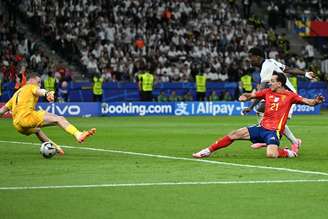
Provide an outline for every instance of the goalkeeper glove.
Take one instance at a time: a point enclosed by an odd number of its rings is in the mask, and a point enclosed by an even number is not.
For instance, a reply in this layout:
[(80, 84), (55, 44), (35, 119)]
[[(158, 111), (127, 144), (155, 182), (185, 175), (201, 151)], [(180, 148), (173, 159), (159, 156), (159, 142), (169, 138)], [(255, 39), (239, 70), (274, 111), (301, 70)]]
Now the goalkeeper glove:
[(47, 94), (45, 96), (48, 102), (53, 102), (55, 98), (54, 94), (55, 96), (55, 92), (53, 91), (49, 91), (45, 93)]

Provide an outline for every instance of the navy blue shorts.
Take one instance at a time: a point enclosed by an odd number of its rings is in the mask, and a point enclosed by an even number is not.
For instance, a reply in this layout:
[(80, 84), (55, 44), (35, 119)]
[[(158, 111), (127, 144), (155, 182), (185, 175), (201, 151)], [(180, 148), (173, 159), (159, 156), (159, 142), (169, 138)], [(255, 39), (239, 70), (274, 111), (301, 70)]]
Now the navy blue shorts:
[(277, 131), (268, 130), (260, 126), (250, 126), (248, 127), (247, 127), (250, 134), (250, 140), (254, 143), (266, 143), (267, 145), (271, 144), (280, 145), (280, 136), (278, 132), (277, 134)]

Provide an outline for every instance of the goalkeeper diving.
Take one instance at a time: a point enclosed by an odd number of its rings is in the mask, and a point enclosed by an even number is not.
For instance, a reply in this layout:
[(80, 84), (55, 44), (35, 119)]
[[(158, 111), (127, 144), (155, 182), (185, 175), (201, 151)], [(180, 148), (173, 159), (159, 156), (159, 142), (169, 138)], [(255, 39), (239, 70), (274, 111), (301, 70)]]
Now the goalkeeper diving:
[(7, 112), (12, 111), (13, 125), (18, 132), (22, 134), (27, 135), (35, 134), (41, 142), (45, 142), (49, 141), (52, 142), (60, 155), (64, 155), (64, 150), (58, 145), (49, 139), (47, 135), (40, 129), (43, 127), (56, 125), (60, 127), (73, 136), (80, 144), (87, 138), (95, 134), (96, 130), (95, 128), (91, 128), (90, 130), (81, 132), (64, 117), (51, 113), (41, 110), (35, 110), (35, 107), (38, 101), (39, 97), (45, 97), (49, 102), (53, 102), (55, 93), (41, 88), (41, 79), (36, 73), (31, 73), (27, 82), (27, 84), (15, 92), (11, 99), (0, 109), (0, 117)]

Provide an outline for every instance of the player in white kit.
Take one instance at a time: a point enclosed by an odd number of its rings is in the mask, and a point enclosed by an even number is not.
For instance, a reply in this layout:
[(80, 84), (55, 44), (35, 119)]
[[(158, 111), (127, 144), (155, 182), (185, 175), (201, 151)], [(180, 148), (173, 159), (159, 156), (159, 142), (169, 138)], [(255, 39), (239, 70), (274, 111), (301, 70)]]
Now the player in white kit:
[[(279, 72), (296, 75), (303, 75), (307, 78), (311, 80), (315, 78), (315, 74), (312, 72), (308, 72), (295, 68), (290, 68), (283, 64), (273, 59), (265, 59), (265, 55), (263, 50), (259, 48), (253, 48), (249, 50), (249, 55), (250, 61), (252, 65), (260, 68), (260, 74), (261, 80), (260, 89), (263, 89), (267, 87), (270, 80), (274, 71)], [(301, 144), (301, 140), (296, 138), (286, 124), (285, 131), (285, 135), (292, 144), (291, 149), (298, 153), (298, 149)], [(256, 106), (256, 110), (258, 115), (262, 116), (264, 109), (265, 105), (263, 101), (259, 103), (259, 101), (254, 101), (252, 105), (246, 108), (241, 112), (245, 114), (249, 112)], [(287, 77), (286, 85), (287, 89), (293, 92), (297, 93), (296, 89), (295, 89)], [(265, 146), (266, 144), (258, 143), (252, 145), (252, 148), (257, 148)], [(289, 118), (291, 118), (293, 111), (292, 107), (289, 113)]]

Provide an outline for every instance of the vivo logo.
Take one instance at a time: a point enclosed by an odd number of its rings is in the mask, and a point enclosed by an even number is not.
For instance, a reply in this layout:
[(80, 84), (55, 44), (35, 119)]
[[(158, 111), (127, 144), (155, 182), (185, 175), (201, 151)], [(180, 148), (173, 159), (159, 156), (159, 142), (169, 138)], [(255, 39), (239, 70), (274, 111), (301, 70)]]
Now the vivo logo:
[(39, 105), (38, 107), (41, 111), (42, 110), (52, 113), (60, 115), (64, 115), (66, 114), (75, 116), (80, 115), (81, 110), (79, 106), (77, 105), (68, 105), (60, 106), (53, 103), (48, 105), (44, 108), (41, 108), (43, 107)]

